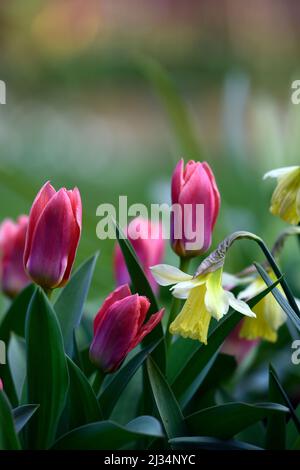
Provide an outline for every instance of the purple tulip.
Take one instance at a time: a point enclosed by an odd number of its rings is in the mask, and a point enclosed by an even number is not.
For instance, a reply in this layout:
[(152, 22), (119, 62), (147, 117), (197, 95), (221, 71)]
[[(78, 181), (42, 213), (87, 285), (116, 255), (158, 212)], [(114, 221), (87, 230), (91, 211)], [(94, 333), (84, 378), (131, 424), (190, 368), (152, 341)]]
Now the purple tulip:
[(80, 193), (78, 189), (68, 190), (63, 188), (56, 192), (48, 181), (42, 188), (35, 199), (32, 206), (29, 217), (29, 222), (26, 240), (24, 258), (25, 269), (33, 281), (46, 289), (52, 289), (57, 287), (61, 287), (68, 281), (74, 261), (81, 233), (82, 210)]
[(129, 352), (139, 344), (146, 335), (150, 333), (161, 320), (164, 313), (164, 309), (152, 315), (148, 321), (144, 323), (150, 304), (147, 298), (137, 294), (132, 295), (128, 285), (124, 285), (115, 289), (106, 299), (94, 320), (94, 337), (90, 349), (90, 359), (94, 363), (105, 373), (113, 372), (119, 368)]
[(10, 219), (5, 219), (0, 226), (0, 269), (1, 289), (6, 295), (12, 298), (16, 296), (24, 287), (31, 282), (24, 269), (23, 260), (26, 234), (28, 223), (28, 216), (23, 215), (18, 218), (16, 223)]

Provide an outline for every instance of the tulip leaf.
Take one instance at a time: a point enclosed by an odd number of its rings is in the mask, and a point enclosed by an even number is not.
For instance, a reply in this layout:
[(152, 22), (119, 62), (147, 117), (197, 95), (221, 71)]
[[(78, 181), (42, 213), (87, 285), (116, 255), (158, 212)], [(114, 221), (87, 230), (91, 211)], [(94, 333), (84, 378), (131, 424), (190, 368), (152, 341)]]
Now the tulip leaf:
[(73, 351), (73, 342), (74, 332), (80, 323), (83, 312), (84, 305), (88, 294), (92, 278), (99, 253), (96, 254), (83, 263), (73, 275), (67, 285), (62, 290), (56, 301), (54, 306), (60, 325), (64, 341), (65, 351), (67, 355), (71, 356)]
[[(287, 314), (291, 321), (300, 333), (300, 318), (291, 306), (287, 300), (277, 288), (272, 290), (272, 294), (280, 306), (286, 314)], [(265, 270), (260, 264), (256, 263), (254, 263), (255, 266), (258, 272), (268, 287), (269, 286), (270, 286), (273, 282)]]
[[(150, 306), (146, 321), (152, 314), (156, 313), (159, 309), (155, 296), (144, 272), (141, 266), (133, 248), (130, 242), (126, 237), (116, 222), (115, 221), (117, 238), (126, 263), (127, 268), (135, 291), (140, 295), (146, 296), (150, 302)], [(146, 346), (156, 341), (160, 341), (153, 352), (152, 355), (161, 370), (165, 371), (166, 367), (166, 353), (165, 340), (162, 325), (160, 322), (145, 338), (143, 342)]]
[(31, 300), (28, 311), (26, 325), (27, 376), (27, 397), (29, 402), (41, 404), (39, 408), (30, 421), (28, 425), (28, 443), (30, 448), (42, 449), (47, 448), (53, 443), (57, 427), (66, 399), (69, 383), (67, 364), (64, 351), (62, 334), (54, 311), (48, 299), (41, 289), (38, 289)]
[(21, 400), (22, 392), (25, 381), (26, 373), (26, 345), (24, 339), (12, 333), (8, 348), (8, 361), (14, 385), (18, 397), (19, 403)]
[(186, 428), (183, 416), (181, 410), (172, 390), (166, 379), (153, 360), (150, 356), (147, 360), (147, 368), (150, 382), (154, 398), (167, 435), (170, 438), (183, 435), (186, 433)]
[[(266, 440), (266, 448), (272, 450), (279, 450), (285, 449), (286, 437), (286, 418), (284, 414), (275, 414), (268, 417), (267, 423)], [(284, 404), (284, 399), (283, 401), (282, 395), (278, 389), (278, 386), (276, 382), (275, 377), (272, 366), (270, 364), (269, 371), (269, 400), (273, 402), (277, 402), (279, 404)]]
[(70, 380), (70, 384), (68, 394), (68, 405), (66, 408), (68, 412), (70, 429), (74, 428), (93, 422), (100, 421), (102, 417), (99, 405), (95, 394), (88, 380), (76, 364), (68, 357), (67, 358), (68, 368)]
[[(194, 353), (193, 352), (185, 364), (183, 368), (178, 371), (178, 374), (172, 384), (172, 388), (179, 402), (182, 407), (186, 406), (195, 393), (209, 371), (208, 362), (212, 366), (214, 362), (213, 358), (229, 334), (235, 327), (241, 319), (242, 315), (232, 309), (230, 309), (226, 316), (221, 319), (208, 335), (208, 341), (207, 345), (200, 344)], [(278, 284), (280, 280), (277, 281), (247, 302), (250, 307), (254, 306)]]
[(163, 435), (161, 429), (160, 423), (150, 416), (139, 417), (132, 421), (126, 426), (120, 425), (112, 421), (105, 421), (88, 424), (75, 429), (66, 434), (56, 441), (53, 448), (59, 450), (70, 450), (74, 449), (79, 450), (117, 450), (124, 446), (143, 439), (147, 437), (161, 438)]
[(9, 402), (4, 392), (0, 390), (0, 450), (18, 450), (21, 448), (19, 440), (16, 431), (13, 418), (12, 410)]
[(115, 372), (107, 386), (101, 391), (99, 399), (101, 408), (103, 413), (106, 418), (110, 416), (117, 402), (120, 397), (122, 392), (141, 365), (143, 364), (145, 360), (157, 345), (157, 341), (151, 345), (145, 347), (140, 351), (122, 367), (119, 371)]
[[(25, 324), (26, 314), (30, 301), (35, 290), (35, 285), (29, 285), (15, 298), (4, 317), (0, 326), (0, 338), (5, 344), (9, 345), (10, 335), (12, 331), (19, 336), (24, 337)], [(11, 403), (15, 406), (19, 405), (18, 396), (11, 373), (10, 368), (5, 366), (1, 372), (1, 377), (5, 385), (5, 389), (7, 394), (10, 398)]]
[(16, 432), (18, 433), (23, 429), (34, 414), (39, 407), (39, 405), (29, 404), (25, 404), (27, 405), (22, 405), (14, 409), (13, 410), (13, 416), (15, 427)]
[(196, 450), (198, 449), (209, 450), (265, 450), (261, 448), (248, 443), (235, 440), (228, 440), (226, 441), (211, 437), (203, 437), (194, 436), (190, 437), (180, 437), (168, 440), (173, 449), (187, 449)]
[(284, 416), (288, 412), (288, 408), (274, 403), (254, 404), (256, 405), (234, 402), (203, 409), (186, 417), (186, 423), (189, 430), (192, 435), (197, 435), (208, 436), (223, 439), (229, 439), (233, 437), (244, 429), (269, 416), (276, 415)]

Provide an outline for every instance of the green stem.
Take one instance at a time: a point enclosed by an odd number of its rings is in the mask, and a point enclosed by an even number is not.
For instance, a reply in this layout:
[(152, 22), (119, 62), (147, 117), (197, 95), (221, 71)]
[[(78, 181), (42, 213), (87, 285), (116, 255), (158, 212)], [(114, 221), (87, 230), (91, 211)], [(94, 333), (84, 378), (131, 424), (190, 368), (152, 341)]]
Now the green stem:
[(280, 282), (280, 283), (285, 294), (290, 305), (300, 318), (300, 313), (297, 304), (288, 284), (282, 276), (282, 274), (273, 256), (262, 239), (258, 237), (257, 238), (257, 242), (265, 255), (270, 265), (274, 272), (277, 277), (278, 278), (282, 277), (281, 281)]
[(46, 295), (50, 301), (53, 291), (53, 289), (44, 288), (43, 286), (43, 290)]
[[(166, 342), (167, 350), (170, 346), (172, 341), (172, 336), (169, 331), (170, 324), (171, 324), (178, 314), (180, 310), (182, 302), (182, 300), (177, 298), (173, 297), (172, 301), (168, 320), (167, 324), (166, 335)], [(191, 258), (185, 258), (181, 257), (180, 260), (180, 264), (179, 269), (183, 271), (183, 272), (187, 272), (188, 270)]]

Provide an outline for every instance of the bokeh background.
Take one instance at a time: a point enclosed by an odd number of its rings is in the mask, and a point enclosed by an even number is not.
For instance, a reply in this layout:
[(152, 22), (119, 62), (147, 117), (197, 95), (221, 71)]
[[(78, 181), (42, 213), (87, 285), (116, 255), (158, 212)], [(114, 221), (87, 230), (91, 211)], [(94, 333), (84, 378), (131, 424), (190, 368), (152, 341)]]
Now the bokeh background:
[[(235, 229), (249, 229), (264, 237), (270, 245), (284, 224), (268, 212), (269, 199), (274, 185), (273, 181), (261, 182), (264, 172), (278, 166), (299, 163), (299, 141), (300, 107), (291, 105), (291, 81), (299, 77), (300, 32), (299, 28), (300, 4), (296, 1), (255, 0), (251, 2), (207, 0), (194, 1), (166, 0), (48, 0), (2, 0), (0, 8), (0, 78), (7, 83), (7, 104), (0, 107), (0, 217), (15, 217), (21, 212), (27, 213), (38, 189), (49, 178), (56, 187), (77, 185), (81, 191), (84, 207), (84, 226), (77, 264), (100, 248), (101, 254), (91, 296), (96, 299), (106, 294), (113, 285), (112, 261), (113, 241), (98, 241), (95, 231), (97, 222), (96, 207), (103, 202), (118, 203), (118, 195), (128, 195), (129, 202), (168, 202), (170, 177), (175, 164), (180, 156), (208, 161), (214, 170), (222, 196), (222, 208), (214, 238), (214, 244)], [(226, 270), (237, 271), (260, 256), (256, 248), (245, 242), (232, 249)], [(298, 260), (288, 255), (296, 248), (294, 240), (289, 242), (283, 259), (295, 290), (300, 289), (295, 272)], [(177, 262), (169, 249), (166, 255), (167, 262)]]

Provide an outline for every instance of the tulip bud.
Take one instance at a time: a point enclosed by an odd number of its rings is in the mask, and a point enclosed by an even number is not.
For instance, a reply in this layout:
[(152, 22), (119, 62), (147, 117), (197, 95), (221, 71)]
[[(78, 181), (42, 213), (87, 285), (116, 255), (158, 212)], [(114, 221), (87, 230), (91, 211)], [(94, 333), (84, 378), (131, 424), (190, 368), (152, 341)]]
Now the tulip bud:
[(137, 294), (132, 295), (128, 285), (123, 285), (114, 290), (106, 299), (94, 320), (94, 337), (90, 349), (90, 359), (94, 363), (105, 373), (114, 372), (119, 368), (129, 352), (139, 344), (146, 335), (150, 333), (161, 320), (164, 313), (164, 309), (152, 315), (148, 321), (144, 323), (150, 304), (147, 298)]
[[(211, 244), (212, 232), (218, 216), (220, 204), (220, 196), (213, 173), (209, 166), (206, 162), (201, 163), (190, 160), (184, 168), (184, 162), (181, 158), (175, 169), (172, 178), (171, 192), (173, 205), (178, 205), (181, 211), (174, 210), (171, 219), (171, 239), (172, 247), (178, 256), (183, 257), (190, 257), (197, 256), (206, 252), (209, 248)], [(199, 213), (198, 209), (200, 204), (203, 205), (203, 217), (199, 221)], [(189, 247), (193, 245), (192, 249)]]
[[(149, 268), (153, 265), (162, 263), (164, 255), (165, 243), (163, 239), (162, 228), (161, 223), (154, 223), (146, 219), (139, 217), (137, 217), (130, 222), (126, 230), (126, 234), (133, 247), (146, 275), (149, 282), (154, 292), (158, 292), (158, 286)], [(130, 283), (130, 278), (122, 252), (118, 244), (116, 243), (114, 257), (114, 269), (117, 286)]]
[(80, 194), (78, 189), (68, 190), (62, 188), (57, 193), (48, 181), (42, 188), (34, 201), (30, 212), (28, 229), (26, 239), (24, 258), (25, 269), (33, 281), (41, 286), (45, 289), (52, 289), (58, 287), (62, 287), (69, 279), (81, 233), (81, 223), (82, 211)]
[(0, 391), (4, 390), (3, 389), (3, 383), (0, 377)]
[(28, 223), (28, 217), (24, 215), (18, 218), (16, 223), (10, 219), (4, 220), (0, 226), (0, 269), (1, 289), (6, 295), (13, 298), (27, 285), (31, 282), (24, 269), (23, 260), (26, 234)]

